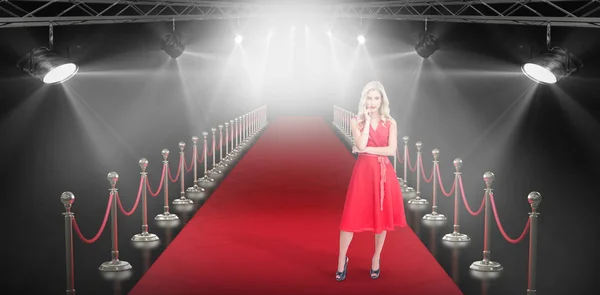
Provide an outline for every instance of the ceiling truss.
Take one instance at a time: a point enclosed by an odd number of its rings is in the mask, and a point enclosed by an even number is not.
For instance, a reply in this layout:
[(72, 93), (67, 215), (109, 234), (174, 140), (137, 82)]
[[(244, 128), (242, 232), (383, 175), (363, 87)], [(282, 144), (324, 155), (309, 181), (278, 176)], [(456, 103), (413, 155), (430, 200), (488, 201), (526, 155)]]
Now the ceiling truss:
[(306, 4), (301, 1), (292, 7), (288, 4), (264, 3), (247, 3), (219, 1), (201, 1), (181, 0), (161, 1), (139, 0), (78, 0), (26, 1), (0, 0), (0, 28), (58, 25), (75, 25), (174, 21), (193, 20), (266, 18), (279, 18), (302, 11), (311, 16), (331, 19), (344, 18), (391, 20), (402, 20), (477, 23), (522, 25), (541, 25), (583, 27), (600, 27), (600, 0), (570, 1), (524, 0), (449, 0), (445, 1), (415, 0), (327, 4)]

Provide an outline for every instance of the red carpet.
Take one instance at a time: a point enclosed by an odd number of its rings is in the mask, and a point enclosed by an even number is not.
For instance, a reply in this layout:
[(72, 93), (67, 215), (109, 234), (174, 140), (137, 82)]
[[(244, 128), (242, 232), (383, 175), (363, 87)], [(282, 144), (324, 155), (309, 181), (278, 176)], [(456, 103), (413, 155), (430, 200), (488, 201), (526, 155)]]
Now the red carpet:
[(381, 277), (375, 281), (370, 278), (369, 272), (374, 246), (373, 233), (356, 233), (349, 250), (348, 276), (344, 282), (335, 282), (339, 236), (339, 226), (346, 190), (355, 159), (322, 118), (316, 117), (286, 117), (273, 121), (204, 205), (199, 210), (131, 291), (130, 295), (237, 294), (360, 294), (451, 295), (463, 294), (409, 227), (388, 233), (381, 261)]

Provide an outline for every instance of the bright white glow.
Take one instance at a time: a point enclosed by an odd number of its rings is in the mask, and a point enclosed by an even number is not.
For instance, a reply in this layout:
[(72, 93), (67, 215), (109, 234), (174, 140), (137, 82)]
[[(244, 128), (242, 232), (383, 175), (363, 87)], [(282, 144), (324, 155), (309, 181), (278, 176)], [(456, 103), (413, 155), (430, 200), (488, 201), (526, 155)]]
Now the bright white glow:
[(242, 36), (238, 35), (236, 35), (235, 40), (236, 43), (239, 44), (241, 43), (243, 39)]
[(78, 68), (75, 64), (71, 63), (67, 63), (57, 67), (49, 71), (44, 77), (42, 82), (49, 84), (57, 83), (61, 83), (69, 79), (74, 76), (78, 72)]
[(357, 41), (361, 44), (365, 43), (365, 37), (363, 35), (359, 35), (357, 38)]
[(557, 82), (557, 80), (553, 73), (547, 69), (539, 65), (531, 63), (527, 63), (522, 67), (522, 71), (531, 79), (537, 82), (552, 84)]

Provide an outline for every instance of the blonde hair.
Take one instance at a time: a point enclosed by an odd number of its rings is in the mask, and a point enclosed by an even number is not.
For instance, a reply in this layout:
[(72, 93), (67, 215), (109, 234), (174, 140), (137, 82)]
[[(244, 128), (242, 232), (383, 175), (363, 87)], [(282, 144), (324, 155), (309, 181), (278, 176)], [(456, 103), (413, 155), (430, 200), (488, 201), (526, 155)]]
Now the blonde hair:
[(383, 125), (385, 126), (385, 122), (393, 120), (390, 114), (389, 100), (386, 93), (384, 88), (381, 82), (377, 81), (371, 81), (364, 87), (362, 91), (361, 96), (358, 107), (357, 120), (357, 125), (361, 128), (363, 128), (366, 117), (364, 113), (366, 108), (366, 100), (368, 92), (374, 90), (379, 91), (382, 99), (382, 103), (379, 109), (380, 117), (383, 121)]

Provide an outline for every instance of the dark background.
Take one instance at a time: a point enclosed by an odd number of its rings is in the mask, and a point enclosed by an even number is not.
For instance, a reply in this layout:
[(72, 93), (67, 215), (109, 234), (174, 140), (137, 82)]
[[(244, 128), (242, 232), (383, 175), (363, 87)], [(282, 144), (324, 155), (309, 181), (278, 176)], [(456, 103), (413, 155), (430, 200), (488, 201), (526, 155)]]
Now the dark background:
[[(338, 82), (334, 76), (311, 88), (301, 84), (287, 89), (271, 89), (260, 95), (248, 95), (247, 82), (240, 73), (224, 74), (222, 59), (185, 58), (187, 68), (196, 67), (183, 81), (178, 73), (183, 66), (159, 50), (159, 39), (172, 25), (164, 23), (97, 25), (55, 27), (55, 45), (64, 52), (69, 45), (72, 58), (81, 66), (80, 73), (64, 85), (47, 86), (19, 71), (14, 64), (31, 48), (47, 44), (47, 27), (0, 29), (0, 95), (1, 165), (3, 172), (5, 229), (2, 247), (9, 260), (8, 275), (1, 277), (6, 291), (64, 293), (64, 250), (63, 207), (59, 200), (62, 191), (72, 191), (77, 198), (73, 209), (83, 233), (90, 238), (101, 223), (108, 195), (107, 172), (116, 171), (121, 175), (118, 186), (124, 199), (133, 200), (139, 181), (138, 159), (147, 157), (153, 190), (158, 185), (162, 148), (170, 149), (172, 169), (176, 169), (178, 141), (184, 141), (191, 147), (190, 137), (267, 103), (271, 118), (283, 115), (317, 115), (330, 120), (334, 103), (355, 112), (361, 89), (368, 81), (378, 79), (383, 83), (390, 99), (393, 116), (399, 121), (399, 136), (410, 135), (411, 163), (415, 162), (414, 141), (423, 141), (423, 159), (428, 175), (431, 168), (431, 149), (440, 148), (440, 164), (446, 189), (452, 184), (452, 159), (462, 157), (465, 191), (472, 207), (476, 208), (483, 195), (483, 173), (490, 170), (497, 176), (493, 185), (501, 221), (513, 239), (521, 233), (530, 209), (526, 199), (529, 192), (538, 191), (543, 195), (539, 235), (538, 294), (568, 294), (592, 289), (593, 272), (599, 258), (596, 249), (595, 201), (600, 127), (600, 104), (597, 97), (599, 77), (598, 29), (561, 27), (552, 27), (552, 45), (567, 48), (585, 63), (580, 71), (552, 86), (538, 86), (520, 73), (520, 65), (545, 47), (546, 27), (429, 22), (429, 31), (439, 36), (443, 47), (425, 62), (415, 55), (408, 58), (394, 57), (394, 53), (411, 52), (423, 22), (373, 21), (369, 22), (366, 47), (375, 69), (362, 57), (340, 93), (330, 89)], [(98, 278), (97, 266), (110, 259), (109, 227), (98, 242), (88, 246), (75, 239), (76, 289), (84, 294), (105, 294), (115, 286)], [(507, 265), (500, 290), (526, 293), (527, 239), (516, 246), (505, 241), (491, 221), (492, 259)], [(178, 30), (184, 33), (189, 50), (227, 57), (232, 47), (230, 24), (220, 21), (178, 22)], [(137, 212), (131, 217), (121, 217), (122, 258), (129, 256), (138, 278), (142, 273), (143, 254), (128, 245), (130, 236), (140, 231), (141, 213)], [(476, 241), (462, 258), (461, 271), (468, 269), (469, 261), (481, 259), (482, 217), (470, 217), (461, 209), (461, 224)], [(338, 38), (355, 47), (354, 21), (337, 24), (348, 33)], [(479, 284), (463, 276), (460, 286), (468, 294), (480, 294)], [(149, 208), (149, 220), (163, 209), (157, 200)], [(449, 252), (437, 258), (449, 272)], [(156, 234), (174, 236), (178, 230), (155, 229)], [(130, 279), (119, 287), (124, 294), (136, 281)], [(451, 200), (440, 206), (451, 217)], [(154, 249), (147, 258), (152, 262), (161, 252)], [(171, 184), (171, 196), (177, 196), (178, 184)], [(450, 230), (450, 224), (438, 235)], [(420, 234), (425, 242), (429, 235)], [(424, 195), (432, 188), (423, 188)]]

